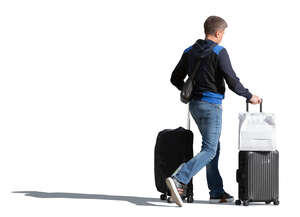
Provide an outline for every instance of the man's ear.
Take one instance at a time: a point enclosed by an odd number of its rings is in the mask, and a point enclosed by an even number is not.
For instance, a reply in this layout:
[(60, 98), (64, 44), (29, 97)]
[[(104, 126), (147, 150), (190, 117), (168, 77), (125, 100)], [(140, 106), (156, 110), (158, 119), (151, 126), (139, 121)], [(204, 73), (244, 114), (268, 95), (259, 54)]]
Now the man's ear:
[(219, 34), (217, 30), (214, 35), (215, 39), (216, 37), (217, 39)]
[(221, 37), (221, 36), (223, 32), (222, 30), (218, 30), (220, 31), (216, 31), (215, 36), (217, 38)]

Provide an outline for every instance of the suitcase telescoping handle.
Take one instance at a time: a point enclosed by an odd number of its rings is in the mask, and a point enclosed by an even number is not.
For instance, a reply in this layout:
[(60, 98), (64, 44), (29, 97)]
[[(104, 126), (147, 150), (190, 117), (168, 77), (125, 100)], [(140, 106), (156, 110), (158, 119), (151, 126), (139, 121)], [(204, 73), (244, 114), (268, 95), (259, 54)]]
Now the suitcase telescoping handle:
[[(249, 112), (249, 102), (250, 101), (246, 100), (246, 111)], [(263, 99), (261, 99), (260, 108), (260, 112), (262, 112), (262, 107)]]
[(187, 105), (188, 112), (187, 117), (187, 129), (190, 130), (190, 115), (189, 106), (189, 102)]

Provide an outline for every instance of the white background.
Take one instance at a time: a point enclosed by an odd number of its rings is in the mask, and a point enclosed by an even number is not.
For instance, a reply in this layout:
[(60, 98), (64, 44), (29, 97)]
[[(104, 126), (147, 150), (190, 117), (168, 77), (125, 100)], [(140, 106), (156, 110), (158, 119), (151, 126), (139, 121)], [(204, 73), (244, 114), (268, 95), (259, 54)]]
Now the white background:
[[(113, 216), (125, 214), (149, 216), (156, 215), (216, 215), (251, 216), (256, 214), (283, 215), (298, 205), (299, 189), (299, 132), (298, 128), (299, 118), (298, 96), (299, 90), (299, 7), (296, 1), (157, 1), (87, 1), (52, 0), (48, 1), (18, 1), (10, 0), (0, 2), (0, 174), (1, 216)], [(253, 93), (264, 98), (263, 111), (276, 113), (278, 149), (280, 153), (280, 205), (239, 207), (205, 204), (209, 197), (204, 169), (194, 177), (194, 191), (196, 203), (186, 205), (182, 208), (156, 200), (160, 195), (156, 190), (154, 180), (154, 147), (157, 134), (162, 129), (186, 126), (186, 105), (179, 102), (179, 92), (170, 82), (171, 73), (182, 55), (183, 50), (191, 45), (198, 39), (203, 37), (203, 23), (210, 14), (223, 17), (228, 24), (222, 44), (228, 50), (234, 69), (244, 85)], [(235, 178), (238, 160), (238, 113), (245, 111), (245, 99), (227, 89), (223, 106), (223, 125), (221, 139), (220, 169), (226, 191), (237, 197), (237, 185)], [(194, 153), (200, 152), (201, 136), (193, 121), (192, 128), (195, 135)], [(52, 192), (66, 193), (43, 198), (28, 196), (14, 191), (34, 191), (36, 195), (50, 196)], [(258, 111), (258, 106), (250, 106), (251, 111)]]

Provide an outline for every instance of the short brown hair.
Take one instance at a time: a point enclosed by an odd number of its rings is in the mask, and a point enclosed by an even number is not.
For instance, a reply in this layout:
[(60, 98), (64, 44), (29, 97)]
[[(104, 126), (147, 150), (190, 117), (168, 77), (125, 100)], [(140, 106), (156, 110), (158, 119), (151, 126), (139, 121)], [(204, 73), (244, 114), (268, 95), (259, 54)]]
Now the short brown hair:
[(206, 20), (204, 24), (204, 30), (206, 35), (211, 35), (215, 34), (216, 31), (225, 29), (227, 27), (227, 23), (226, 22), (223, 18), (216, 16), (209, 16)]

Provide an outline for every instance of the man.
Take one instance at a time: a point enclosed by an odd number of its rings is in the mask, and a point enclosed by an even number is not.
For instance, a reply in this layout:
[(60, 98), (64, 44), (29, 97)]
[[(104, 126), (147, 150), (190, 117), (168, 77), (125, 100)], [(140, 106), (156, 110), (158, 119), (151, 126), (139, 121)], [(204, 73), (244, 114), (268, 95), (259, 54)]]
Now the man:
[(180, 90), (182, 89), (186, 75), (190, 76), (197, 62), (200, 60), (201, 62), (195, 77), (195, 84), (192, 95), (192, 98), (189, 104), (189, 110), (197, 125), (202, 136), (202, 144), (201, 151), (190, 160), (182, 165), (174, 172), (172, 176), (166, 179), (166, 183), (171, 192), (171, 196), (174, 202), (179, 206), (183, 205), (181, 197), (185, 190), (187, 185), (193, 176), (197, 174), (206, 165), (207, 184), (210, 191), (210, 202), (228, 202), (233, 201), (233, 197), (224, 191), (222, 179), (218, 169), (218, 163), (220, 148), (220, 144), (219, 140), (221, 132), (222, 122), (222, 99), (224, 99), (225, 87), (225, 80), (229, 88), (237, 94), (246, 98), (250, 103), (255, 104), (261, 103), (261, 98), (250, 93), (242, 84), (232, 68), (228, 53), (224, 47), (218, 45), (222, 40), (227, 23), (221, 17), (211, 16), (206, 19), (204, 24), (205, 36), (205, 40), (199, 39), (191, 46), (185, 50), (171, 77), (171, 83)]

